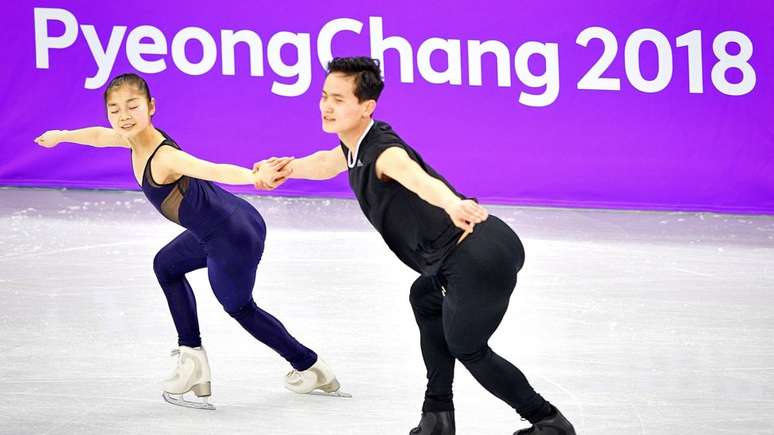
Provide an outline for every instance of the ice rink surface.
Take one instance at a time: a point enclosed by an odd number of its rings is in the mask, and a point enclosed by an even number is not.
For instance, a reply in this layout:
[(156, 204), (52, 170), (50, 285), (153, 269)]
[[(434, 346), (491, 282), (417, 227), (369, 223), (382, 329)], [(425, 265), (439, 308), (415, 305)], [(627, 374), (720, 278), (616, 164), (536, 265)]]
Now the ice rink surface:
[[(371, 228), (354, 201), (268, 197), (248, 197), (268, 222), (268, 239), (253, 294), (258, 305), (278, 317), (295, 336), (329, 362), (352, 399), (297, 395), (283, 389), (281, 378), (290, 368), (284, 360), (243, 331), (220, 307), (210, 289), (204, 269), (188, 275), (197, 297), (202, 336), (212, 366), (214, 412), (177, 408), (162, 401), (159, 381), (172, 372), (176, 336), (165, 300), (152, 271), (153, 254), (182, 230), (159, 215), (139, 192), (18, 189), (3, 188), (0, 197), (0, 434), (406, 434), (419, 418), (425, 383), (418, 333), (408, 301), (408, 289), (416, 274), (401, 264)], [(645, 434), (774, 434), (774, 216), (555, 209), (491, 206), (490, 211), (511, 225), (524, 241), (528, 257), (506, 317), (490, 342), (493, 349), (522, 369), (535, 388), (564, 412), (582, 435)], [(512, 410), (481, 388), (458, 362), (454, 389), (458, 435), (506, 435), (525, 425)]]

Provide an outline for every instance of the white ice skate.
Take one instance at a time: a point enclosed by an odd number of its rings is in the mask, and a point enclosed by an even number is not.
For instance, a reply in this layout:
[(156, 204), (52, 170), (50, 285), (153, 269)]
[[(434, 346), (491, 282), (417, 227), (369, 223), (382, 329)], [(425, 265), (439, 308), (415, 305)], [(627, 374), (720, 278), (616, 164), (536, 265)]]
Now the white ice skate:
[(331, 369), (322, 359), (319, 358), (311, 367), (306, 370), (302, 371), (293, 370), (287, 373), (284, 380), (286, 388), (296, 393), (303, 394), (309, 394), (330, 396), (337, 397), (351, 398), (351, 395), (340, 390), (340, 384)]
[[(193, 348), (185, 346), (181, 346), (170, 354), (178, 357), (177, 364), (174, 374), (163, 382), (163, 397), (168, 403), (179, 406), (199, 409), (214, 410), (214, 406), (208, 402), (208, 398), (211, 394), (211, 376), (206, 353), (203, 348)], [(190, 401), (185, 399), (183, 395), (191, 391), (202, 401)]]

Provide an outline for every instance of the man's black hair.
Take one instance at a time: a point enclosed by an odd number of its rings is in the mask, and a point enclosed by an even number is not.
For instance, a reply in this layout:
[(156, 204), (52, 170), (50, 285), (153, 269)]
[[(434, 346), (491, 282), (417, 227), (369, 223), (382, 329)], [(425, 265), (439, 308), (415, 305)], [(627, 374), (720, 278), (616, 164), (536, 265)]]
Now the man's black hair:
[(340, 73), (345, 75), (354, 77), (355, 88), (354, 93), (359, 102), (378, 99), (384, 87), (379, 60), (368, 57), (343, 57), (335, 58), (329, 62), (327, 67), (328, 73)]

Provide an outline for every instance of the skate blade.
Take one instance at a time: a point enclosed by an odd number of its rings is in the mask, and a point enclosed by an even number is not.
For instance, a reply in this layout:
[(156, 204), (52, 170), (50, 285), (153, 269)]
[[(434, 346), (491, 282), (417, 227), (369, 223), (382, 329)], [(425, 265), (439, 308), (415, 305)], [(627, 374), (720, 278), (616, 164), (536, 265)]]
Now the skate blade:
[(178, 398), (168, 392), (163, 392), (162, 397), (166, 402), (177, 406), (195, 409), (212, 410), (216, 410), (215, 406), (205, 401), (203, 402), (196, 402), (185, 400), (180, 394)]
[(319, 390), (314, 390), (308, 394), (312, 395), (332, 397), (348, 398), (352, 398), (352, 395), (343, 391), (327, 392)]

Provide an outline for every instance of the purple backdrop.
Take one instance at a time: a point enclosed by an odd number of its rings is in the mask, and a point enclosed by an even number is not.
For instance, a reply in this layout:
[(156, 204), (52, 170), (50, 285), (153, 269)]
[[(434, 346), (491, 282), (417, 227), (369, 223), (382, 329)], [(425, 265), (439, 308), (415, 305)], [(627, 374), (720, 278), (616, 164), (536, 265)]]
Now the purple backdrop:
[[(165, 67), (164, 71), (144, 73), (159, 104), (155, 124), (170, 133), (185, 149), (202, 158), (245, 165), (271, 155), (301, 155), (337, 144), (336, 138), (320, 131), (318, 101), (324, 73), (317, 54), (327, 51), (325, 41), (318, 47), (321, 31), (341, 23), (362, 28), (337, 32), (330, 45), (333, 56), (370, 54), (385, 37), (403, 37), (412, 55), (403, 59), (395, 48), (384, 51), (386, 88), (375, 115), (388, 122), (463, 192), (486, 202), (597, 207), (774, 213), (774, 9), (770, 2), (670, 1), (586, 1), (573, 5), (563, 1), (470, 3), (392, 1), (387, 5), (364, 1), (251, 3), (226, 0), (214, 4), (197, 0), (160, 2), (140, 1), (128, 5), (105, 2), (22, 1), (5, 4), (0, 21), (3, 63), (0, 74), (3, 108), (0, 117), (0, 185), (136, 189), (126, 149), (99, 150), (65, 144), (51, 151), (37, 147), (31, 140), (44, 130), (107, 124), (102, 98), (104, 78), (131, 70)], [(583, 30), (595, 26), (607, 29), (585, 32), (615, 40), (618, 48), (601, 77), (620, 80), (618, 90), (578, 89), (616, 86), (601, 79), (585, 87), (577, 84), (612, 44), (592, 37), (585, 47), (575, 41)], [(325, 182), (291, 181), (273, 194), (350, 197), (345, 177)], [(234, 74), (229, 74), (224, 31), (250, 30), (261, 39), (252, 68), (247, 43), (236, 44)], [(490, 41), (508, 56), (483, 55), (481, 85), (477, 85), (469, 54), (476, 50), (474, 41)], [(103, 62), (101, 77), (91, 46), (102, 55), (114, 35), (115, 63)], [(531, 74), (546, 77), (547, 86), (532, 82), (521, 63), (531, 48), (547, 54), (528, 57)], [(206, 51), (210, 36), (216, 53), (211, 69)], [(147, 44), (154, 40), (138, 37), (156, 32), (157, 54)], [(745, 37), (754, 49), (749, 61), (744, 60)], [(727, 31), (740, 32), (726, 35), (733, 43), (726, 47), (718, 36)], [(712, 41), (731, 59), (720, 62)], [(290, 91), (272, 87), (273, 83), (296, 84)], [(747, 68), (723, 71), (724, 61)], [(456, 60), (455, 40), (460, 41), (460, 61)], [(187, 35), (206, 41), (183, 43)], [(401, 61), (413, 76), (402, 76)], [(535, 103), (522, 93), (541, 95)], [(498, 59), (507, 68), (498, 75)], [(446, 44), (448, 51), (428, 49)], [(300, 74), (292, 75), (297, 60)], [(637, 50), (639, 36), (646, 40)]]

